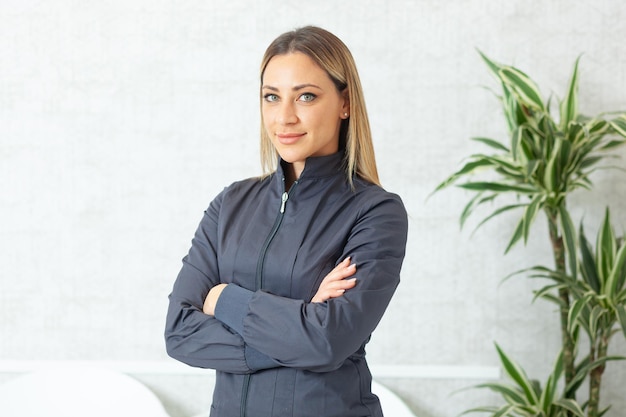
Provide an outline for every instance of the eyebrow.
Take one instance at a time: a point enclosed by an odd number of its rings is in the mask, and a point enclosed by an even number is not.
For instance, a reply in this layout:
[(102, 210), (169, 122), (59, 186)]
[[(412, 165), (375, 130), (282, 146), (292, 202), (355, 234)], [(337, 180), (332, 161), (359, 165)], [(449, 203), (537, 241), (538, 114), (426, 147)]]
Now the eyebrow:
[[(307, 88), (312, 87), (322, 90), (322, 88), (317, 85), (310, 83), (307, 83), (303, 84), (297, 85), (292, 88), (292, 91), (296, 91)], [(273, 91), (278, 91), (280, 90), (276, 87), (271, 86), (267, 85), (263, 85), (261, 89), (267, 89)]]

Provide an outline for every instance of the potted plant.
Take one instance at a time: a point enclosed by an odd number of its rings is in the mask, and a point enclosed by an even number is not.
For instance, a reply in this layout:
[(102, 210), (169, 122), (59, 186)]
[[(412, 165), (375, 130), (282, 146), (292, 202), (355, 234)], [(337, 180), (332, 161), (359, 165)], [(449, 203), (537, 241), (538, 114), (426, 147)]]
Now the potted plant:
[[(594, 255), (582, 231), (577, 235), (568, 210), (568, 197), (574, 190), (592, 188), (590, 176), (611, 154), (612, 150), (626, 142), (626, 113), (606, 113), (590, 118), (578, 113), (578, 68), (580, 58), (576, 60), (566, 94), (558, 103), (559, 120), (553, 118), (551, 100), (545, 101), (536, 83), (519, 69), (494, 62), (481, 52), (482, 58), (501, 85), (503, 94), (499, 96), (509, 132), (507, 143), (484, 137), (472, 138), (491, 149), (494, 153), (478, 153), (470, 156), (467, 162), (438, 186), (435, 191), (454, 185), (475, 193), (460, 214), (461, 226), (476, 208), (495, 203), (497, 208), (479, 223), (477, 227), (500, 214), (517, 210), (522, 213), (505, 250), (505, 254), (519, 241), (526, 243), (538, 214), (543, 213), (547, 221), (554, 265), (550, 268), (538, 266), (513, 273), (529, 272), (531, 277), (548, 278), (550, 282), (534, 296), (558, 304), (562, 346), (557, 364), (543, 388), (536, 382), (530, 382), (521, 368), (498, 347), (502, 364), (515, 386), (488, 384), (482, 386), (499, 391), (508, 405), (491, 410), (494, 415), (521, 415), (536, 416), (541, 408), (546, 416), (579, 415), (585, 411), (589, 417), (599, 415), (600, 382), (606, 362), (612, 358), (606, 356), (606, 347), (619, 322), (626, 337), (626, 290), (624, 284), (626, 249), (611, 231), (608, 211)], [(593, 347), (586, 357), (576, 358), (581, 327)], [(590, 380), (589, 403), (581, 405), (576, 404), (576, 392), (588, 376)], [(476, 180), (474, 176), (482, 171), (488, 173), (488, 180)], [(563, 377), (563, 393), (556, 395), (556, 384)], [(504, 196), (515, 196), (514, 202), (502, 202)], [(539, 402), (539, 408), (534, 408), (533, 402)], [(471, 411), (489, 411), (483, 408)]]

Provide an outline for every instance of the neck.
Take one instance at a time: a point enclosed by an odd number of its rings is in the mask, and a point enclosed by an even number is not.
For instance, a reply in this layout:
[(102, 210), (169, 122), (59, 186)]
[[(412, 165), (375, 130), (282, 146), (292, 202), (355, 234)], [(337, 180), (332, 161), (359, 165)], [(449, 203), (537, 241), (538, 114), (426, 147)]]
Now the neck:
[(288, 191), (296, 180), (298, 179), (302, 171), (303, 170), (297, 171), (293, 164), (289, 163), (285, 163), (283, 167), (284, 174), (285, 178), (285, 190)]

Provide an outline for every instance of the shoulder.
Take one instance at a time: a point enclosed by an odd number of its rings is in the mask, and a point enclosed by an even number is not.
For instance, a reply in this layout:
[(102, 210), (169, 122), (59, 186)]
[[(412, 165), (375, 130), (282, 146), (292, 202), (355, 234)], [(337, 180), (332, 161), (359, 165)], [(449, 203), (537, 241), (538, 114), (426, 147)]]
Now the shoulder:
[(397, 194), (385, 190), (385, 189), (378, 185), (370, 183), (361, 179), (355, 179), (354, 184), (354, 190), (355, 198), (367, 207), (374, 207), (383, 204), (391, 209), (401, 212), (406, 216), (406, 211), (401, 197)]
[(252, 177), (236, 181), (225, 187), (220, 194), (227, 198), (231, 198), (244, 195), (248, 195), (256, 190), (260, 190), (266, 187), (271, 183), (271, 179), (273, 178), (273, 173), (272, 175), (261, 177)]
[(362, 242), (370, 242), (385, 254), (397, 256), (401, 259), (404, 255), (408, 232), (408, 216), (404, 205), (399, 195), (388, 191), (377, 185), (361, 181), (355, 181), (354, 199), (355, 203), (355, 220), (352, 227), (352, 236)]
[(380, 230), (381, 228), (388, 229), (394, 233), (398, 233), (406, 235), (408, 227), (408, 215), (402, 200), (400, 196), (394, 193), (388, 191), (377, 185), (361, 180), (354, 181), (354, 202), (356, 222), (364, 227)]
[(263, 177), (252, 177), (236, 181), (226, 186), (222, 190), (210, 203), (210, 208), (217, 209), (224, 205), (240, 204), (245, 199), (250, 198), (258, 194), (262, 189), (266, 188), (271, 181), (271, 176), (267, 176)]

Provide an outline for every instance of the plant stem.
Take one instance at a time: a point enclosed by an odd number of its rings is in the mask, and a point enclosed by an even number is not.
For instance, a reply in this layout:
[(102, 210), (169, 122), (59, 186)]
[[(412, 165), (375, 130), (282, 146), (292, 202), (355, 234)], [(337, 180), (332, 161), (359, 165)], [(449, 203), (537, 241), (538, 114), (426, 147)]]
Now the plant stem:
[[(558, 291), (559, 300), (561, 300), (560, 311), (560, 319), (564, 369), (565, 379), (565, 385), (567, 385), (574, 379), (575, 373), (574, 355), (575, 349), (574, 342), (571, 335), (568, 330), (568, 318), (570, 306), (570, 294), (568, 289), (563, 288)], [(549, 230), (556, 270), (565, 274), (565, 251), (562, 237), (559, 232), (558, 211), (549, 207), (545, 210), (547, 215)], [(572, 392), (568, 397), (575, 399), (575, 392)]]
[[(605, 369), (605, 365), (604, 363), (591, 370), (589, 377), (589, 400), (587, 417), (597, 417), (598, 415), (600, 396), (601, 381), (603, 373)], [(603, 333), (597, 340), (590, 344), (590, 358), (591, 362), (601, 359), (606, 357), (608, 349), (609, 336)]]

